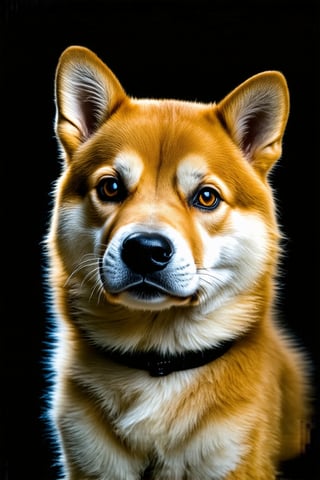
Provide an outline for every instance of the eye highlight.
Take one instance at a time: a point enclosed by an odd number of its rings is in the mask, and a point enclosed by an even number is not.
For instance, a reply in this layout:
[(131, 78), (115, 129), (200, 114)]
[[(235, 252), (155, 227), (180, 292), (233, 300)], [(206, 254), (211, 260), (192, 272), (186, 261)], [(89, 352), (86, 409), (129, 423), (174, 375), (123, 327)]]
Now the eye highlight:
[(113, 202), (121, 202), (127, 196), (127, 192), (124, 186), (122, 181), (118, 178), (110, 175), (111, 176), (106, 176), (101, 179), (98, 184), (96, 188), (97, 194), (100, 200), (104, 201)]
[(192, 199), (192, 203), (195, 207), (206, 210), (213, 210), (218, 207), (221, 201), (221, 198), (218, 192), (212, 187), (208, 186), (204, 186), (196, 192)]

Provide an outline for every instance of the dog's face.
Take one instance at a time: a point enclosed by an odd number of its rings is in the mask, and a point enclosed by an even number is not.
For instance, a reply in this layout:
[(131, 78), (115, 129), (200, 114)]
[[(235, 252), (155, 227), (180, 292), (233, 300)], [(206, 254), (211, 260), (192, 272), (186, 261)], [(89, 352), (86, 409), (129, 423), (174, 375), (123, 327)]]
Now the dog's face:
[(63, 260), (65, 281), (89, 298), (105, 299), (112, 304), (120, 304), (134, 310), (161, 310), (176, 306), (192, 306), (207, 311), (213, 310), (232, 298), (254, 288), (273, 272), (278, 240), (272, 197), (267, 181), (268, 172), (281, 153), (281, 141), (288, 114), (288, 92), (282, 75), (276, 72), (266, 72), (251, 78), (216, 105), (168, 100), (140, 100), (129, 98), (110, 70), (91, 52), (82, 48), (72, 47), (64, 53), (57, 71), (57, 133), (65, 160), (65, 169), (59, 181), (51, 241), (56, 244), (58, 256)]

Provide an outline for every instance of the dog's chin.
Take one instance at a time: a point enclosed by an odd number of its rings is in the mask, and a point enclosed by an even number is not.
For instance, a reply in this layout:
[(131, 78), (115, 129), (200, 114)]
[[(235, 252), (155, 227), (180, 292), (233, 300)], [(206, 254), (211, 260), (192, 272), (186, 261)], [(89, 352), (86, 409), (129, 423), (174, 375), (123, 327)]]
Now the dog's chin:
[(115, 294), (105, 291), (106, 298), (111, 303), (116, 304), (120, 304), (129, 308), (137, 310), (161, 311), (175, 306), (184, 306), (192, 303), (192, 297), (181, 297), (173, 296), (152, 286), (147, 285), (142, 288), (141, 287), (132, 287)]

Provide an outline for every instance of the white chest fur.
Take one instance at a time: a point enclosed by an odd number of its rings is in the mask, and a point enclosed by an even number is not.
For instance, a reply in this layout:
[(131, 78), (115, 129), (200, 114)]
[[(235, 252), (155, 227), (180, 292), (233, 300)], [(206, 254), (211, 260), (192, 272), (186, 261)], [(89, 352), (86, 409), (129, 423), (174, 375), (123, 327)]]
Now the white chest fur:
[(72, 437), (78, 440), (74, 450), (79, 460), (92, 475), (98, 475), (103, 480), (109, 478), (128, 480), (137, 480), (144, 469), (151, 461), (155, 462), (157, 470), (157, 479), (170, 479), (175, 480), (200, 478), (204, 480), (221, 480), (229, 472), (235, 468), (245, 450), (243, 443), (244, 433), (235, 419), (203, 422), (200, 410), (175, 410), (177, 402), (183, 391), (198, 374), (192, 370), (154, 379), (144, 372), (133, 373), (130, 377), (119, 378), (110, 373), (107, 389), (102, 379), (95, 378), (95, 391), (109, 420), (109, 426), (106, 431), (103, 425), (95, 431), (88, 416), (91, 412), (74, 411), (68, 429), (72, 430)]

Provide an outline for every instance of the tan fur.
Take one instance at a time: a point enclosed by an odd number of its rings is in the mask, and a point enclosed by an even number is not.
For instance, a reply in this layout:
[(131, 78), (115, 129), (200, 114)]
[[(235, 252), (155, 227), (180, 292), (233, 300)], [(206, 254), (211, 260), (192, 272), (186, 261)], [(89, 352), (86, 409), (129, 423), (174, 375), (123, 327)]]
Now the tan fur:
[[(289, 97), (285, 79), (280, 72), (267, 71), (250, 78), (217, 104), (205, 104), (173, 100), (136, 99), (128, 97), (112, 72), (88, 49), (75, 46), (67, 49), (61, 56), (56, 75), (56, 130), (64, 166), (55, 188), (55, 199), (47, 245), (49, 264), (49, 284), (56, 327), (54, 331), (55, 348), (50, 362), (54, 376), (50, 412), (57, 434), (65, 478), (69, 480), (137, 480), (144, 477), (159, 480), (270, 480), (276, 477), (281, 460), (301, 454), (305, 447), (309, 409), (306, 361), (291, 340), (279, 327), (273, 313), (280, 239), (268, 174), (281, 155), (281, 145), (289, 110)], [(131, 293), (123, 283), (130, 273), (121, 253), (125, 239), (136, 232), (153, 233), (169, 239), (174, 251), (169, 264), (154, 275), (166, 291), (149, 299), (150, 292), (142, 297), (137, 289)], [(101, 347), (111, 347), (123, 351), (157, 351), (171, 354), (204, 349), (234, 338), (235, 342), (229, 351), (216, 360), (201, 367), (175, 372), (163, 377), (152, 377), (149, 372), (114, 363), (101, 353)]]

